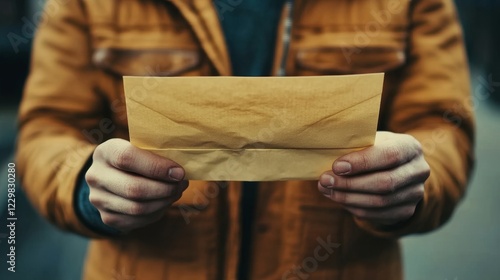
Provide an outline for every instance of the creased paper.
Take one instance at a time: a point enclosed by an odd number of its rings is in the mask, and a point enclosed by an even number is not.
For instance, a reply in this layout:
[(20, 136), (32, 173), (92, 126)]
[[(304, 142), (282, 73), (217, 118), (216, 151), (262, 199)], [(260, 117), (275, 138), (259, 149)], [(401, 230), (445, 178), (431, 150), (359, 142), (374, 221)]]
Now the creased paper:
[(373, 145), (376, 131), (384, 73), (359, 75), (292, 77), (124, 77), (125, 94), (131, 144), (140, 148), (148, 150), (175, 161), (184, 167), (187, 180), (235, 181), (317, 180), (322, 172), (330, 169), (335, 159), (352, 151)]

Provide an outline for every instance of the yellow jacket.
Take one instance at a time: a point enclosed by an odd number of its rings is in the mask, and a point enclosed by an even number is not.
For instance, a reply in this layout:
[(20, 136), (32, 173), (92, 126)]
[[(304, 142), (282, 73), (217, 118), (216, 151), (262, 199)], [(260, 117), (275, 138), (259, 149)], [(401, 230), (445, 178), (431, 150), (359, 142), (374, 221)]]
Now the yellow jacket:
[[(118, 238), (105, 238), (85, 227), (76, 215), (73, 206), (74, 190), (83, 167), (97, 144), (111, 138), (128, 138), (122, 75), (231, 75), (228, 53), (212, 0), (49, 0), (34, 43), (31, 72), (26, 85), (20, 112), (20, 130), (17, 155), (17, 162), (25, 191), (39, 212), (61, 228), (92, 237), (85, 270), (85, 279), (235, 279), (239, 246), (239, 210), (240, 184), (232, 182), (227, 185), (194, 181), (175, 206), (171, 207), (159, 222)], [(250, 279), (402, 279), (402, 270), (397, 236), (432, 230), (445, 222), (464, 193), (473, 160), (473, 118), (471, 110), (468, 73), (461, 35), (452, 0), (297, 0), (294, 9), (290, 48), (286, 58), (286, 75), (311, 75), (386, 72), (379, 129), (411, 134), (422, 143), (426, 159), (431, 167), (431, 175), (426, 184), (425, 196), (412, 219), (398, 227), (379, 228), (359, 220), (319, 193), (315, 182), (266, 182), (259, 188)], [(273, 74), (277, 71), (283, 51), (279, 32)], [(294, 270), (298, 265), (304, 267), (299, 274)]]

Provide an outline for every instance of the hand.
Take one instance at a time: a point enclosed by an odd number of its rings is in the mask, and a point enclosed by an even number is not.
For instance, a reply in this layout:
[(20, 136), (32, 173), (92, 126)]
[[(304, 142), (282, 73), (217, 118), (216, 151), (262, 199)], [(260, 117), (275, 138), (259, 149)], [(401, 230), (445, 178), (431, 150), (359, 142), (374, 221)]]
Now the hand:
[(99, 211), (104, 224), (124, 232), (143, 227), (160, 219), (164, 214), (165, 209), (180, 198), (183, 192), (188, 186), (188, 181), (183, 180), (185, 174), (183, 169), (177, 163), (147, 151), (142, 150), (132, 145), (127, 141), (122, 139), (111, 139), (97, 146), (93, 155), (93, 162), (85, 177), (90, 189), (89, 200)]
[(335, 161), (331, 170), (322, 174), (318, 186), (319, 191), (326, 197), (340, 204), (347, 210), (359, 218), (381, 225), (389, 225), (404, 221), (413, 216), (417, 205), (424, 196), (424, 183), (430, 174), (430, 168), (424, 158), (420, 143), (410, 135), (387, 132), (377, 132), (374, 146), (342, 156)]

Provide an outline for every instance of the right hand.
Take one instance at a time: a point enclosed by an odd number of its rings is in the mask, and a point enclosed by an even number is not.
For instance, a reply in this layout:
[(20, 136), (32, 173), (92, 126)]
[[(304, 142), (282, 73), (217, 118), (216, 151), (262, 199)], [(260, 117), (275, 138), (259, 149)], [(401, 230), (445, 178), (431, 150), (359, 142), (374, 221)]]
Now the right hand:
[(147, 151), (139, 149), (123, 139), (111, 139), (97, 146), (93, 154), (93, 161), (85, 176), (90, 189), (89, 200), (97, 209), (100, 213), (103, 223), (122, 232), (127, 232), (145, 226), (161, 219), (166, 208), (179, 199), (188, 186), (188, 181), (183, 180), (185, 173), (182, 167), (173, 161)]

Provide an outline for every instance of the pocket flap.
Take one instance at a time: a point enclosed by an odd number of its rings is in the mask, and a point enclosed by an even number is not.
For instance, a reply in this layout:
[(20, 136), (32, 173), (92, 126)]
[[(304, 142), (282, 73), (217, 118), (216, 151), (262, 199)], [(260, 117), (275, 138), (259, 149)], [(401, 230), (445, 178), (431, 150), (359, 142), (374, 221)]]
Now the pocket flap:
[(297, 53), (297, 62), (298, 66), (304, 69), (325, 73), (348, 73), (356, 74), (380, 72), (386, 72), (396, 68), (405, 63), (405, 55), (403, 50), (399, 49), (379, 47), (355, 48), (351, 49), (343, 47), (320, 47), (322, 48), (300, 49)]
[(146, 49), (142, 50), (132, 49), (102, 48), (95, 50), (92, 59), (94, 65), (107, 71), (122, 76), (176, 76), (195, 68), (200, 64), (200, 55), (197, 50), (179, 49)]

